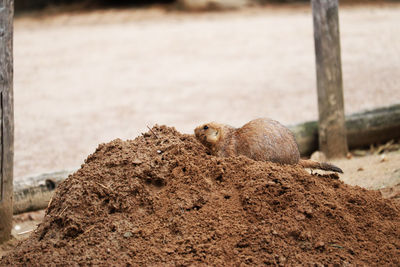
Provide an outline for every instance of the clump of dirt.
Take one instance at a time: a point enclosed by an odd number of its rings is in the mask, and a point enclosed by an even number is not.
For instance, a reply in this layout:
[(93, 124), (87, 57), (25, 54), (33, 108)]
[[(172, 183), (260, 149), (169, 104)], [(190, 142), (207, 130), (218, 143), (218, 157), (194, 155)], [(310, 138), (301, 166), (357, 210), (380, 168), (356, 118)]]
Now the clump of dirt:
[(118, 139), (106, 144), (101, 144), (93, 154), (88, 157), (82, 167), (59, 186), (48, 208), (43, 222), (31, 236), (0, 261), (0, 265), (94, 265), (107, 266), (136, 265), (181, 265), (201, 264), (221, 266), (276, 264), (282, 265), (309, 264), (400, 265), (400, 208), (393, 201), (383, 199), (379, 192), (346, 185), (331, 177), (311, 175), (299, 166), (293, 166), (254, 161), (245, 157), (219, 158), (209, 155), (203, 146), (197, 142), (193, 136), (181, 134), (174, 129), (164, 126), (155, 126), (151, 131), (133, 140), (123, 141)]

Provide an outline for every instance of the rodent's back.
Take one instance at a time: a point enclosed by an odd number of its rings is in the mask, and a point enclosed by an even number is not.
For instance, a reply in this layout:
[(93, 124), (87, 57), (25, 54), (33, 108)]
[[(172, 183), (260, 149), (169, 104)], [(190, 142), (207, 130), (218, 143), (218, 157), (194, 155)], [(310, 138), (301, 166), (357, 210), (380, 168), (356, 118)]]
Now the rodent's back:
[(236, 129), (234, 134), (236, 155), (244, 155), (255, 160), (262, 161), (268, 161), (289, 164), (295, 164), (299, 162), (300, 156), (297, 143), (291, 131), (277, 121), (265, 118), (259, 118), (251, 121), (240, 128)]
[(321, 163), (310, 160), (300, 160), (300, 155), (298, 147), (293, 134), (290, 130), (276, 121), (266, 118), (259, 118), (251, 121), (240, 128), (235, 128), (228, 125), (212, 122), (196, 127), (194, 131), (196, 137), (202, 144), (208, 148), (212, 155), (223, 157), (229, 157), (243, 155), (258, 161), (267, 161), (285, 164), (299, 164), (305, 168), (310, 168), (343, 173), (343, 171), (338, 167), (328, 163)]

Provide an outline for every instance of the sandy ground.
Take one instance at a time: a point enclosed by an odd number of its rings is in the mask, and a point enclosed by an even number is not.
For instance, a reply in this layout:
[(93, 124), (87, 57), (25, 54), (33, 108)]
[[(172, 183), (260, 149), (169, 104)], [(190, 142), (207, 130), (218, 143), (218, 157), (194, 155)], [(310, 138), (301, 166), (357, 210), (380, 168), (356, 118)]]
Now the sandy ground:
[(41, 211), (30, 212), (13, 216), (13, 220), (12, 239), (7, 242), (0, 244), (0, 258), (8, 252), (12, 250), (18, 243), (19, 240), (24, 240), (36, 229), (38, 224), (42, 221), (45, 214), (45, 210), (39, 210)]
[(348, 160), (347, 158), (334, 160), (332, 162), (336, 165), (341, 167), (344, 173), (340, 175), (340, 179), (346, 183), (354, 186), (358, 185), (368, 189), (381, 189), (389, 187), (400, 186), (400, 150), (394, 152), (379, 154), (381, 155), (376, 154), (360, 157), (354, 157)]
[[(256, 117), (267, 116), (288, 124), (317, 119), (317, 111), (312, 20), (309, 5), (291, 7), (270, 7), (220, 13), (188, 14), (164, 11), (158, 8), (97, 11), (47, 16), (24, 16), (16, 18), (14, 47), (15, 59), (15, 178), (50, 171), (78, 167), (88, 155), (94, 151), (98, 144), (117, 138), (132, 139), (155, 123), (175, 126), (179, 131), (189, 133), (196, 125), (212, 120), (239, 126)], [(341, 7), (340, 18), (346, 113), (400, 102), (400, 4), (393, 5)]]

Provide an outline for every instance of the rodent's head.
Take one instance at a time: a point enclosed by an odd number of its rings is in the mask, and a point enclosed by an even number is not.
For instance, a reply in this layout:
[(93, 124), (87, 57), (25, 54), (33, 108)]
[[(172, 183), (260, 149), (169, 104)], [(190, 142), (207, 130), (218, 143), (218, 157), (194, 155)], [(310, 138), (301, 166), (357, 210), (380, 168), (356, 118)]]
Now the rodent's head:
[(194, 132), (197, 139), (204, 145), (208, 147), (212, 147), (213, 145), (217, 144), (221, 137), (221, 134), (222, 128), (220, 124), (213, 122), (209, 122), (211, 123), (204, 124), (195, 128)]

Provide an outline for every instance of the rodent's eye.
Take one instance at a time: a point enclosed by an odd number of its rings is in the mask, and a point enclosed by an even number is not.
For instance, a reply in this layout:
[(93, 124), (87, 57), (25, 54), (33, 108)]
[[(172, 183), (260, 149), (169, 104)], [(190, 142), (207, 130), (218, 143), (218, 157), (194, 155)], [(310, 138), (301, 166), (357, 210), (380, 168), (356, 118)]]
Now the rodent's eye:
[(206, 124), (203, 128), (205, 130), (207, 130), (209, 128)]

